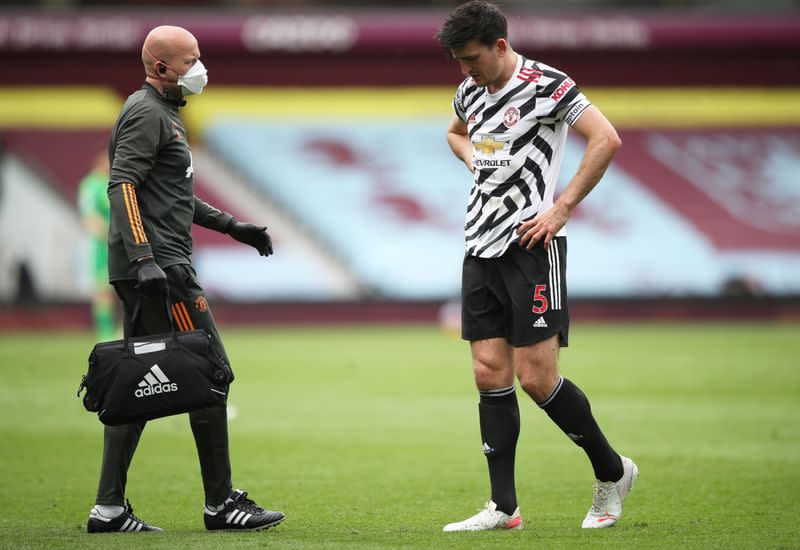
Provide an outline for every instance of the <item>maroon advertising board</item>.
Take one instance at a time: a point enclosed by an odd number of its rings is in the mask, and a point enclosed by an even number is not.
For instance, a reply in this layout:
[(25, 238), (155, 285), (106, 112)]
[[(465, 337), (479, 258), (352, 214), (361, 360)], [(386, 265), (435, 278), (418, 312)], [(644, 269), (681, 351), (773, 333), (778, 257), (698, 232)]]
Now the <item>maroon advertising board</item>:
[[(263, 12), (244, 14), (203, 12), (199, 14), (161, 13), (157, 16), (112, 12), (49, 15), (35, 12), (6, 12), (0, 18), (0, 85), (58, 83), (108, 84), (125, 91), (138, 79), (138, 52), (144, 37), (151, 27), (167, 23), (185, 26), (198, 37), (203, 55), (216, 83), (271, 85), (447, 85), (459, 81), (458, 68), (438, 45), (434, 35), (447, 13), (372, 12), (365, 14), (350, 12)], [(637, 16), (621, 14), (564, 16), (509, 12), (510, 38), (515, 48), (525, 55), (565, 69), (583, 85), (800, 85), (800, 16)]]

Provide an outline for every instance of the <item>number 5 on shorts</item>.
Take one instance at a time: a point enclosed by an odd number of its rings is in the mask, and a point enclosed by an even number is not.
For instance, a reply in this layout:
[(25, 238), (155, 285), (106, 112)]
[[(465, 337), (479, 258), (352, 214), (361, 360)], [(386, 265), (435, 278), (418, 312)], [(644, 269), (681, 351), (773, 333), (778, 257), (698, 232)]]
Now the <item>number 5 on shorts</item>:
[(548, 301), (546, 297), (542, 294), (546, 289), (546, 284), (539, 284), (535, 285), (534, 292), (534, 302), (532, 310), (534, 314), (542, 314), (546, 312), (548, 308)]

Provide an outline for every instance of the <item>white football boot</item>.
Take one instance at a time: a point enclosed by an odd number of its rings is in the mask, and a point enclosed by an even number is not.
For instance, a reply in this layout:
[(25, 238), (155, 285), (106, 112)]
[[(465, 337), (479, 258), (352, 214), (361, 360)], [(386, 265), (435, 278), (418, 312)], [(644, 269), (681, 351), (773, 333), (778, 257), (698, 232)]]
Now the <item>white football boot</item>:
[(582, 524), (582, 528), (605, 528), (613, 526), (621, 517), (624, 500), (638, 477), (638, 468), (632, 460), (626, 457), (621, 457), (623, 468), (623, 476), (618, 482), (602, 482), (598, 480), (595, 482), (593, 500), (592, 504)]
[(497, 529), (502, 530), (518, 530), (523, 529), (523, 523), (518, 506), (511, 516), (501, 511), (497, 510), (497, 505), (492, 501), (485, 503), (485, 508), (475, 515), (461, 522), (447, 524), (443, 529), (444, 532), (475, 531), (480, 531)]

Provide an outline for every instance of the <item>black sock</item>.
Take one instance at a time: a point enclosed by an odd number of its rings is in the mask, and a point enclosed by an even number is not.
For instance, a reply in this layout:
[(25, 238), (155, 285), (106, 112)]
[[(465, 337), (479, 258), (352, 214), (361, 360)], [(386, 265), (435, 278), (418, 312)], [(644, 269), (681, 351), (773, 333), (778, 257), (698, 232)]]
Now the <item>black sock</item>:
[(492, 501), (497, 505), (497, 509), (509, 515), (513, 514), (517, 506), (514, 474), (516, 446), (520, 430), (520, 421), (518, 404), (515, 392), (515, 386), (507, 388), (480, 391), (479, 415), (484, 454), (487, 458), (492, 494)]
[(606, 439), (593, 417), (588, 399), (580, 389), (567, 379), (561, 377), (552, 393), (544, 402), (539, 405), (567, 436), (575, 443), (584, 449), (591, 462), (596, 479), (603, 481), (618, 481), (624, 475), (620, 456), (615, 452)]

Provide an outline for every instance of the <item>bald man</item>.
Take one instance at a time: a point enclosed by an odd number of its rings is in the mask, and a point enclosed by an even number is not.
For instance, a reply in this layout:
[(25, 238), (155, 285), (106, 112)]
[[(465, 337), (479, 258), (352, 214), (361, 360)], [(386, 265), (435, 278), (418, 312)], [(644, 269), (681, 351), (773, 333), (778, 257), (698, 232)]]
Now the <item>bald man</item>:
[[(256, 249), (263, 257), (272, 254), (272, 242), (265, 228), (238, 221), (231, 216), (210, 206), (194, 195), (194, 169), (186, 132), (177, 112), (188, 96), (201, 93), (208, 80), (196, 38), (184, 28), (163, 25), (150, 31), (141, 50), (147, 82), (127, 99), (112, 133), (109, 148), (110, 171), (108, 193), (111, 211), (109, 229), (109, 279), (121, 301), (124, 315), (123, 323), (126, 335), (138, 336), (170, 332), (167, 303), (177, 330), (204, 329), (210, 336), (218, 355), (230, 365), (208, 304), (191, 263), (192, 244), (191, 227), (193, 223), (225, 234)], [(208, 530), (263, 530), (282, 522), (285, 514), (262, 509), (241, 490), (233, 490), (228, 444), (226, 407), (213, 407), (188, 413), (197, 449), (205, 495), (204, 524)], [(118, 531), (130, 533), (162, 530), (137, 518), (125, 497), (127, 472), (144, 427), (143, 423), (105, 427), (103, 460), (96, 502), (90, 513), (87, 529), (90, 533)], [(141, 321), (132, 326), (131, 315), (137, 305), (141, 308)]]

